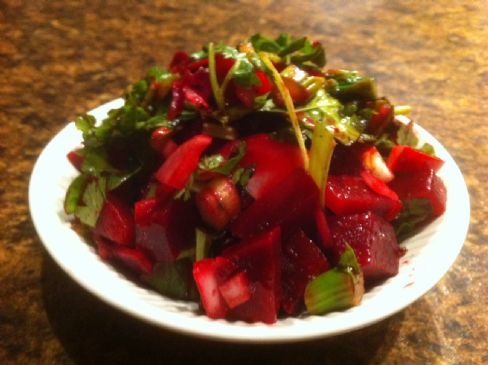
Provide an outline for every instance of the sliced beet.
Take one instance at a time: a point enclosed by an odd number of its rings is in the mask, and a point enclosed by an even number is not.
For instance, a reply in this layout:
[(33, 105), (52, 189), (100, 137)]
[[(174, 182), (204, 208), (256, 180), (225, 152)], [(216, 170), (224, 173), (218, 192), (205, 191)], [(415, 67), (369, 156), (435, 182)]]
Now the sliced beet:
[(85, 159), (81, 152), (83, 150), (80, 148), (78, 148), (71, 151), (67, 154), (67, 158), (72, 165), (79, 171), (81, 171), (81, 168)]
[(398, 214), (401, 209), (401, 202), (397, 199), (381, 195), (370, 189), (361, 176), (338, 175), (340, 176), (330, 176), (327, 183), (325, 203), (328, 208), (337, 215), (344, 215), (372, 211), (388, 220), (392, 220)]
[(423, 198), (429, 200), (432, 206), (433, 213), (435, 216), (439, 216), (443, 214), (446, 207), (447, 193), (443, 181), (437, 176), (433, 170), (428, 170), (419, 173), (411, 174), (403, 174), (399, 175), (390, 183), (390, 187), (396, 192), (402, 201), (406, 201), (414, 199), (419, 199)]
[(212, 138), (205, 135), (196, 135), (178, 147), (168, 158), (162, 165), (156, 173), (156, 179), (160, 182), (168, 187), (173, 188), (178, 190), (184, 188), (194, 170), (197, 168), (200, 156), (205, 149), (210, 145)]
[(226, 318), (229, 308), (221, 294), (220, 295), (219, 287), (231, 277), (237, 270), (236, 265), (230, 260), (223, 257), (216, 257), (199, 260), (193, 264), (193, 276), (200, 294), (202, 305), (207, 315), (211, 318)]
[(281, 225), (285, 232), (291, 231), (299, 227), (304, 228), (308, 231), (310, 226), (314, 226), (314, 213), (318, 203), (319, 192), (317, 186), (313, 180), (302, 168), (298, 168), (283, 180), (276, 188), (271, 190), (263, 197), (255, 201), (245, 210), (241, 213), (231, 225), (231, 230), (233, 234), (240, 238), (247, 238), (274, 227)]
[(275, 228), (251, 239), (245, 240), (224, 250), (223, 256), (233, 261), (246, 273), (251, 284), (251, 298), (247, 301), (231, 310), (228, 315), (234, 319), (242, 320), (248, 322), (256, 322), (275, 323), (281, 300), (281, 232), (280, 228)]
[(198, 218), (194, 207), (190, 202), (186, 202), (179, 200), (171, 200), (165, 204), (160, 204), (154, 199), (138, 201), (135, 208), (136, 226), (136, 245), (146, 251), (153, 260), (158, 261), (175, 261), (182, 251), (186, 250), (194, 245), (195, 239), (195, 229), (198, 222)]
[(141, 249), (137, 248), (132, 248), (119, 246), (112, 248), (112, 255), (116, 261), (118, 261), (123, 265), (132, 271), (137, 274), (149, 274), (152, 270), (153, 265), (151, 261), (147, 256)]
[(329, 265), (327, 259), (316, 244), (306, 236), (302, 230), (298, 230), (293, 234), (283, 241), (283, 259), (282, 274), (283, 278), (282, 283), (282, 307), (285, 312), (290, 315), (298, 313), (303, 308), (303, 297), (306, 285), (314, 278), (329, 269)]
[(243, 167), (254, 167), (254, 172), (246, 187), (247, 190), (253, 198), (258, 199), (263, 198), (268, 192), (277, 187), (279, 187), (292, 171), (299, 167), (303, 167), (303, 161), (298, 146), (288, 143), (273, 140), (269, 135), (263, 134), (259, 134), (245, 139), (247, 148), (246, 153), (240, 164)]
[(372, 146), (370, 145), (359, 143), (355, 143), (350, 146), (345, 146), (341, 144), (337, 144), (335, 148), (332, 156), (330, 169), (329, 171), (329, 175), (359, 175), (363, 168), (363, 153)]
[(250, 282), (248, 277), (246, 273), (242, 271), (236, 274), (219, 286), (219, 291), (225, 302), (230, 309), (234, 308), (246, 302), (250, 299), (252, 294), (252, 290)]
[(396, 275), (399, 268), (399, 258), (403, 252), (398, 245), (394, 230), (390, 223), (374, 213), (370, 212), (355, 214), (331, 218), (330, 225), (334, 247), (334, 256), (336, 261), (344, 251), (346, 244), (349, 244), (353, 249), (364, 274), (365, 280), (370, 281), (384, 279)]
[(387, 163), (390, 170), (394, 173), (418, 173), (424, 171), (434, 170), (435, 173), (441, 168), (444, 163), (444, 161), (437, 157), (429, 155), (408, 146), (398, 145), (393, 148), (388, 158)]
[(99, 215), (94, 231), (96, 235), (99, 235), (115, 243), (122, 245), (130, 245), (134, 243), (135, 231), (133, 214), (128, 206), (121, 200), (113, 195), (109, 195), (106, 200)]

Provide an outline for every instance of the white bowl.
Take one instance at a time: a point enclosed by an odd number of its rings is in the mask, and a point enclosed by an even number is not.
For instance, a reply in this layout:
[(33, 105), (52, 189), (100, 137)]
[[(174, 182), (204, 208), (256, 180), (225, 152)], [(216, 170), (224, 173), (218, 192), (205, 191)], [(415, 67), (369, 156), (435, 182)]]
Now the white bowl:
[[(466, 236), (469, 223), (469, 197), (461, 172), (445, 148), (425, 130), (416, 125), (416, 130), (421, 140), (431, 143), (445, 163), (439, 173), (447, 188), (447, 208), (445, 214), (437, 219), (415, 236), (404, 242), (408, 252), (401, 260), (399, 274), (367, 292), (359, 306), (350, 309), (321, 316), (305, 315), (298, 317), (281, 319), (273, 325), (257, 324), (210, 319), (200, 312), (197, 304), (169, 299), (153, 291), (144, 288), (129, 280), (98, 257), (94, 249), (72, 230), (68, 219), (63, 210), (63, 201), (67, 187), (77, 173), (66, 158), (66, 154), (81, 143), (81, 133), (75, 128), (74, 123), (70, 123), (48, 143), (35, 164), (29, 185), (29, 201), (32, 218), (37, 231), (46, 249), (57, 263), (79, 284), (104, 301), (123, 311), (150, 323), (180, 332), (207, 338), (238, 342), (287, 342), (335, 335), (364, 327), (387, 317), (401, 310), (423, 295), (439, 281), (453, 263), (460, 251)], [(122, 105), (122, 99), (117, 99), (90, 111), (99, 120), (104, 118), (108, 111)]]

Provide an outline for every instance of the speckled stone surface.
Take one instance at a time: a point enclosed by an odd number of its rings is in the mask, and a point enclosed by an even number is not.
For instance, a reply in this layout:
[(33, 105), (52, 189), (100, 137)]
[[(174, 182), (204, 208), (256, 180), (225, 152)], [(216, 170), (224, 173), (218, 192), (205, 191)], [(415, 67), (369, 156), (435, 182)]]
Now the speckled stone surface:
[[(487, 241), (488, 233), (488, 123), (488, 1), (319, 1), (301, 2), (279, 1), (172, 1), (156, 2), (108, 1), (44, 1), (0, 0), (0, 223), (0, 364), (230, 364), (252, 363), (288, 364), (488, 364), (488, 257)], [(30, 220), (27, 201), (28, 180), (36, 157), (52, 136), (76, 115), (120, 95), (126, 84), (137, 79), (153, 64), (166, 64), (175, 49), (194, 50), (211, 39), (233, 43), (255, 32), (275, 34), (281, 31), (308, 35), (323, 42), (327, 48), (330, 67), (355, 68), (377, 77), (382, 91), (395, 103), (413, 105), (413, 115), (447, 147), (463, 171), (470, 193), (472, 207), (471, 226), (461, 254), (447, 275), (425, 296), (398, 314), (371, 327), (339, 337), (283, 346), (247, 346), (217, 343), (186, 337), (149, 326), (113, 309), (86, 292), (67, 276), (46, 254)]]

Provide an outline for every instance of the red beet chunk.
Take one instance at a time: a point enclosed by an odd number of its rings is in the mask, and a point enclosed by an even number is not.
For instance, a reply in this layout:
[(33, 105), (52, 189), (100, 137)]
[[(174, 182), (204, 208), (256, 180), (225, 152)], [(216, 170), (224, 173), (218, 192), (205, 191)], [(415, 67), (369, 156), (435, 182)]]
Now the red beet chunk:
[(329, 265), (327, 259), (315, 243), (307, 237), (302, 230), (298, 230), (283, 242), (283, 264), (282, 268), (283, 272), (283, 289), (282, 308), (288, 314), (296, 314), (303, 306), (303, 297), (305, 288), (309, 281), (328, 269)]
[(244, 303), (250, 299), (252, 294), (252, 290), (247, 274), (244, 272), (240, 272), (229, 279), (219, 286), (219, 291), (225, 302), (230, 309), (234, 308)]
[(159, 169), (156, 174), (156, 179), (168, 187), (173, 188), (178, 190), (183, 188), (186, 184), (191, 175), (197, 167), (201, 153), (210, 145), (212, 138), (205, 135), (197, 135), (192, 138), (181, 145), (172, 153)]
[(254, 173), (247, 185), (246, 189), (253, 198), (259, 199), (265, 196), (267, 192), (278, 186), (298, 167), (303, 167), (303, 161), (298, 146), (291, 144), (273, 140), (269, 135), (259, 134), (246, 139), (247, 153), (241, 161), (240, 165), (244, 167), (254, 167)]
[(447, 194), (446, 189), (441, 179), (435, 174), (433, 170), (429, 170), (414, 174), (399, 175), (390, 183), (390, 187), (396, 192), (402, 201), (407, 201), (413, 199), (428, 199), (432, 206), (433, 214), (438, 217), (444, 213), (446, 206)]
[(249, 322), (275, 323), (281, 300), (281, 232), (280, 228), (275, 228), (251, 239), (243, 241), (236, 245), (230, 247), (223, 252), (223, 256), (233, 261), (247, 274), (251, 287), (251, 296), (249, 300), (231, 310), (228, 315), (232, 318)]
[(360, 143), (356, 143), (350, 146), (346, 146), (339, 144), (335, 147), (331, 161), (330, 171), (329, 172), (330, 175), (359, 175), (363, 168), (363, 153), (372, 146)]
[(137, 274), (147, 274), (151, 273), (153, 264), (152, 263), (143, 251), (138, 248), (132, 248), (124, 247), (118, 246), (120, 247), (113, 247), (112, 251), (112, 255), (116, 261), (118, 261), (123, 265), (132, 271)]
[(305, 228), (310, 226), (314, 221), (314, 213), (318, 203), (319, 192), (315, 183), (312, 179), (302, 168), (298, 168), (277, 186), (260, 199), (255, 201), (245, 210), (241, 213), (231, 225), (231, 230), (233, 234), (241, 238), (247, 238), (274, 227), (281, 225), (283, 229), (290, 231), (300, 227)]
[(334, 256), (337, 260), (344, 251), (346, 244), (349, 244), (353, 249), (364, 274), (365, 280), (369, 281), (383, 279), (396, 275), (399, 268), (399, 261), (402, 251), (398, 245), (393, 227), (389, 223), (379, 216), (371, 212), (337, 217), (332, 217), (330, 226), (335, 249)]
[(67, 154), (67, 158), (73, 166), (74, 167), (79, 171), (80, 171), (84, 161), (84, 157), (81, 153), (81, 148), (79, 149), (75, 149), (71, 151)]
[(153, 199), (148, 200), (143, 200), (136, 203), (136, 245), (146, 251), (153, 260), (158, 261), (172, 262), (176, 260), (181, 252), (189, 248), (194, 244), (195, 238), (195, 229), (198, 219), (196, 215), (195, 208), (188, 202), (184, 202), (180, 200), (170, 200), (168, 203), (160, 205)]
[(124, 202), (112, 195), (109, 195), (103, 206), (97, 221), (94, 233), (103, 237), (115, 243), (122, 245), (129, 245), (133, 244), (135, 234), (133, 214), (129, 208)]
[(444, 163), (444, 161), (434, 156), (432, 156), (416, 150), (412, 147), (399, 145), (394, 147), (391, 152), (387, 161), (387, 164), (390, 170), (394, 173), (416, 173), (424, 171), (433, 170), (436, 172), (441, 168)]
[(326, 206), (337, 215), (344, 215), (372, 211), (388, 220), (392, 220), (397, 215), (401, 209), (401, 202), (397, 199), (381, 195), (370, 189), (361, 176), (355, 176), (342, 175), (338, 176), (330, 176), (327, 183), (326, 192)]
[(219, 287), (231, 277), (236, 271), (236, 265), (229, 259), (222, 257), (203, 259), (194, 263), (193, 266), (193, 276), (200, 294), (202, 305), (207, 315), (211, 318), (226, 318), (229, 308), (221, 294), (220, 295)]

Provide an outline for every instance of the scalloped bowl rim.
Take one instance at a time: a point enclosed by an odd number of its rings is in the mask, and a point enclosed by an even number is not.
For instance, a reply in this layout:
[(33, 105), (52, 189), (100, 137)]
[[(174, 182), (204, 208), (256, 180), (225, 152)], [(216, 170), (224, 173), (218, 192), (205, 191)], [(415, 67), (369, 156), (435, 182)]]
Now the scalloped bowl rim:
[[(399, 274), (368, 291), (359, 306), (343, 311), (321, 316), (305, 315), (298, 317), (280, 319), (273, 325), (245, 323), (241, 321), (213, 320), (205, 316), (195, 303), (172, 300), (132, 282), (98, 257), (93, 247), (87, 243), (71, 229), (69, 219), (63, 211), (63, 201), (66, 189), (76, 172), (65, 157), (68, 152), (81, 143), (81, 135), (72, 121), (58, 133), (47, 145), (38, 158), (33, 169), (29, 186), (29, 203), (32, 220), (45, 248), (61, 268), (84, 288), (99, 298), (122, 311), (149, 323), (175, 331), (205, 338), (233, 342), (263, 343), (299, 341), (336, 335), (358, 329), (375, 323), (401, 310), (422, 296), (438, 282), (453, 264), (461, 249), (467, 234), (470, 216), (469, 196), (461, 171), (445, 148), (428, 132), (416, 124), (415, 129), (421, 140), (433, 144), (437, 155), (446, 162), (438, 173), (447, 187), (447, 205), (445, 214), (437, 219), (418, 234), (403, 243), (408, 250), (406, 255), (401, 259)], [(90, 111), (99, 121), (109, 110), (122, 106), (122, 99), (116, 99)]]

